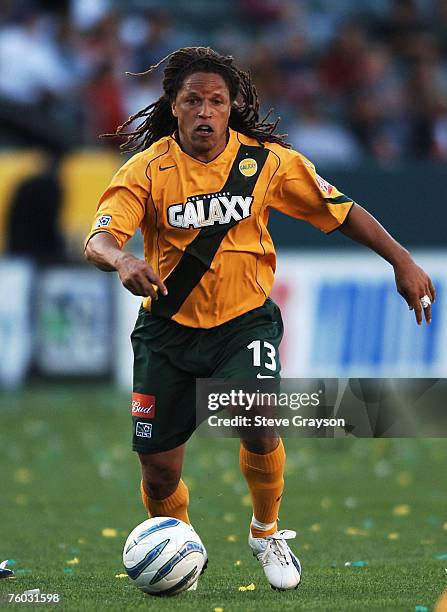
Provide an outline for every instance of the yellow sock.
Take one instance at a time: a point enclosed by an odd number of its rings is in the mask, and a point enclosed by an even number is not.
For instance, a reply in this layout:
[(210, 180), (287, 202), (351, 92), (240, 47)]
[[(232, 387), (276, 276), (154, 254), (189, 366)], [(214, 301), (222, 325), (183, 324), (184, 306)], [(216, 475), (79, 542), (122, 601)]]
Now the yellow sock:
[(143, 481), (141, 481), (140, 489), (142, 499), (150, 517), (167, 516), (179, 519), (189, 524), (190, 522), (187, 510), (189, 502), (189, 492), (187, 487), (184, 482), (180, 480), (176, 490), (171, 495), (164, 499), (160, 500), (151, 499), (147, 494), (144, 488)]
[[(240, 467), (247, 481), (252, 500), (254, 521), (255, 525), (251, 524), (251, 532), (254, 537), (264, 537), (273, 533), (277, 530), (277, 520), (284, 484), (283, 476), (285, 461), (285, 451), (281, 438), (276, 449), (267, 454), (259, 454), (250, 452), (241, 445), (240, 450)], [(258, 529), (261, 524), (267, 529)]]

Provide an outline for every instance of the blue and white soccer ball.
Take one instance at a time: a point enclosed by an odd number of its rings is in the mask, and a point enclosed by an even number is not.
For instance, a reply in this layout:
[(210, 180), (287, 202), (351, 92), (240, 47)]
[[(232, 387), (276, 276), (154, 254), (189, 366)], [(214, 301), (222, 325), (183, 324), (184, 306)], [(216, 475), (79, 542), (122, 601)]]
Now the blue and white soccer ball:
[(133, 529), (126, 541), (123, 552), (123, 563), (128, 574), (136, 586), (146, 593), (153, 595), (172, 595), (177, 594), (187, 589), (195, 583), (201, 573), (207, 558), (206, 550), (199, 536), (191, 526), (178, 519), (167, 517), (156, 517), (145, 521)]

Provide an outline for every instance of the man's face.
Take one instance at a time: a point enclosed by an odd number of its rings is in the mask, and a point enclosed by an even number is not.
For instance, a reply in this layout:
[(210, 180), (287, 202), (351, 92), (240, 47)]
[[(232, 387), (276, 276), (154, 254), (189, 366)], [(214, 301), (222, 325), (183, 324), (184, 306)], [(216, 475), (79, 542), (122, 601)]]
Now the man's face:
[(221, 75), (214, 73), (197, 72), (186, 77), (171, 107), (173, 114), (177, 119), (180, 143), (184, 151), (193, 157), (205, 162), (211, 161), (223, 151), (226, 145), (228, 123), (231, 110), (231, 102), (227, 84)]

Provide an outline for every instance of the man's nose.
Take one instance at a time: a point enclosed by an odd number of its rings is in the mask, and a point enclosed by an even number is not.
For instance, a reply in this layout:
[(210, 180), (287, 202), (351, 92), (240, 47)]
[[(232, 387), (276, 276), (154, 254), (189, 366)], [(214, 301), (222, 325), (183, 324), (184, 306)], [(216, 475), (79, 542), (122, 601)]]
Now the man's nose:
[(211, 117), (212, 113), (212, 109), (211, 104), (207, 101), (203, 101), (203, 102), (200, 107), (199, 112), (199, 117), (203, 118), (207, 118)]

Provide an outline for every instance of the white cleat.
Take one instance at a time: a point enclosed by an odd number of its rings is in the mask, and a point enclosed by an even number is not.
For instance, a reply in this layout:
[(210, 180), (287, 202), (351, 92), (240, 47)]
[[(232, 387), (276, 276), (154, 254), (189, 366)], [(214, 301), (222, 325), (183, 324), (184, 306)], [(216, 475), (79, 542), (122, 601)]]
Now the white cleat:
[(196, 591), (198, 586), (198, 579), (189, 587), (188, 587), (187, 591)]
[(258, 559), (262, 566), (267, 579), (274, 590), (279, 590), (296, 589), (300, 583), (302, 570), (300, 562), (290, 549), (286, 541), (296, 537), (296, 532), (291, 530), (282, 530), (263, 538), (254, 538), (250, 532), (248, 542), (254, 556)]
[(208, 557), (206, 556), (205, 562), (200, 574), (193, 584), (189, 587), (188, 587), (187, 591), (196, 591), (198, 586), (198, 582), (200, 577), (204, 573), (207, 568), (208, 564)]

